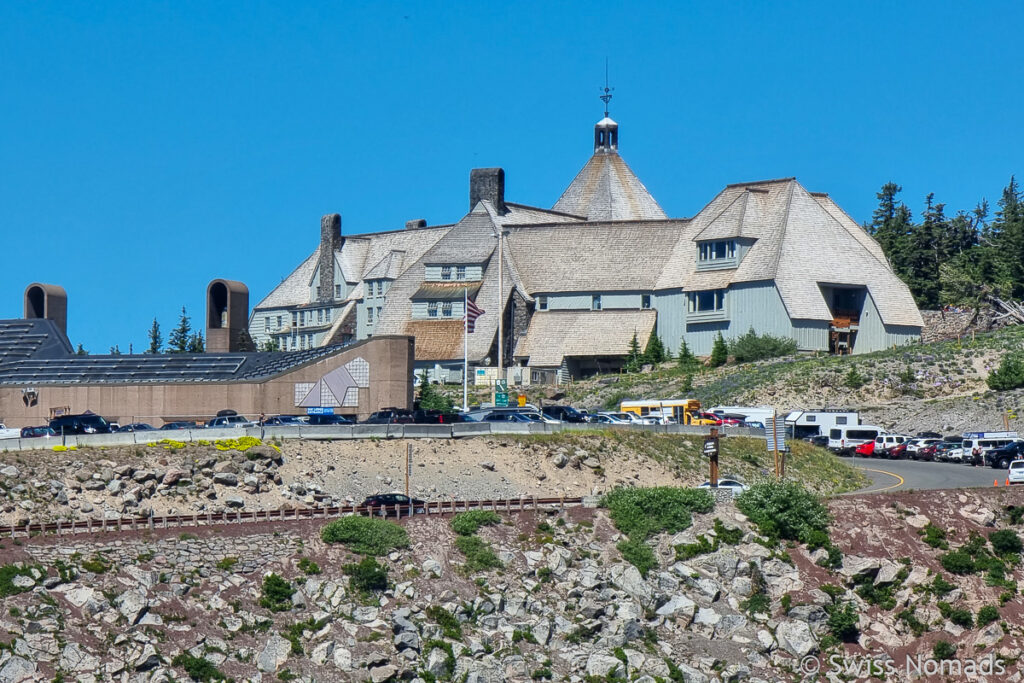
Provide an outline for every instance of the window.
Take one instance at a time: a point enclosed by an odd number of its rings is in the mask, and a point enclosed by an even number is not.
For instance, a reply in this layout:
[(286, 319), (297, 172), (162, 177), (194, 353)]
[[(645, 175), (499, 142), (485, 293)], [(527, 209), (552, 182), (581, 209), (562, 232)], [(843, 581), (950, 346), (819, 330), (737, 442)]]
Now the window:
[(700, 261), (710, 261), (730, 259), (734, 259), (736, 255), (735, 244), (735, 240), (723, 240), (725, 241), (706, 242), (699, 244), (699, 257)]
[(306, 347), (306, 335), (304, 334), (300, 336), (300, 349), (305, 349)]
[(845, 416), (837, 416), (836, 419), (836, 424), (839, 425), (846, 425), (847, 423), (847, 419), (849, 419)]
[(294, 328), (298, 326), (298, 313), (293, 311), (292, 314), (292, 327)]
[(377, 307), (376, 312), (377, 317), (378, 321), (381, 319), (382, 307)]
[(367, 310), (367, 321), (368, 325), (373, 323), (373, 319), (374, 311), (373, 307), (368, 307)]
[(643, 294), (645, 295), (641, 295), (641, 309), (651, 309), (651, 295), (647, 294)]
[(807, 422), (816, 422), (816, 416), (812, 415), (807, 415), (806, 418)]
[(692, 292), (688, 293), (688, 313), (704, 313), (709, 312), (724, 311), (724, 306), (725, 290), (704, 290), (706, 291)]
[(384, 280), (378, 280), (376, 286), (376, 291), (378, 296), (382, 296), (384, 293)]
[(281, 329), (283, 325), (283, 316), (277, 316), (276, 322), (277, 324), (277, 329)]
[(537, 310), (548, 310), (548, 296), (540, 296), (537, 300)]
[(332, 309), (325, 309), (325, 320), (327, 323), (331, 323)]
[(592, 310), (598, 311), (602, 309), (601, 295), (592, 295)]
[(318, 309), (318, 313), (317, 317), (318, 319), (318, 323), (322, 324), (324, 321), (324, 309)]
[(457, 266), (456, 271), (456, 280), (466, 280), (466, 266)]
[(438, 315), (438, 302), (434, 301), (428, 302), (428, 317), (436, 318)]
[(341, 290), (342, 288), (341, 284), (336, 284), (335, 287), (335, 291), (334, 295), (336, 299), (338, 299), (342, 298), (342, 292)]
[(452, 280), (452, 266), (442, 266), (441, 271), (441, 280)]
[(271, 328), (270, 317), (265, 315), (264, 320), (265, 328), (265, 332), (270, 332)]
[(442, 304), (442, 309), (441, 313), (442, 317), (448, 318), (452, 317), (452, 312), (453, 306), (451, 301), (447, 301)]

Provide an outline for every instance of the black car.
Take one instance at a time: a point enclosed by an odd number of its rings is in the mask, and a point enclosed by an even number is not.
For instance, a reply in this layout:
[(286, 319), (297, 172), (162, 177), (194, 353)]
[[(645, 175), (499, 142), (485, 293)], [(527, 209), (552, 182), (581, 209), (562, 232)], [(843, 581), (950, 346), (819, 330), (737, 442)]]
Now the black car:
[(552, 405), (544, 406), (540, 411), (545, 415), (563, 422), (572, 423), (581, 423), (586, 422), (586, 417), (574, 408), (570, 406)]
[(373, 515), (388, 516), (402, 515), (415, 514), (422, 514), (425, 510), (425, 501), (396, 493), (371, 495), (363, 501), (362, 506), (368, 508), (374, 508)]
[(1012, 461), (1024, 457), (1024, 442), (1014, 442), (1002, 447), (990, 450), (984, 453), (984, 460), (986, 464), (993, 468), (1000, 469), (1008, 469)]
[(49, 424), (56, 434), (76, 435), (83, 434), (110, 433), (111, 429), (110, 424), (102, 417), (95, 414), (88, 413), (76, 415), (64, 415), (51, 420)]
[(116, 429), (117, 432), (126, 432), (130, 433), (132, 432), (151, 431), (155, 430), (152, 426), (146, 423), (133, 423), (121, 426)]
[(414, 422), (413, 413), (409, 410), (393, 408), (389, 408), (371, 414), (364, 424), (408, 424)]
[(829, 438), (827, 435), (814, 435), (816, 436), (807, 437), (805, 440), (811, 444), (818, 447), (825, 448), (828, 446)]
[(187, 421), (175, 421), (166, 423), (160, 427), (160, 430), (172, 430), (193, 429), (197, 428), (197, 424), (195, 422)]
[(308, 425), (347, 425), (354, 424), (353, 421), (341, 415), (310, 415)]
[(297, 416), (289, 415), (280, 415), (268, 418), (262, 423), (266, 426), (304, 426), (304, 424)]

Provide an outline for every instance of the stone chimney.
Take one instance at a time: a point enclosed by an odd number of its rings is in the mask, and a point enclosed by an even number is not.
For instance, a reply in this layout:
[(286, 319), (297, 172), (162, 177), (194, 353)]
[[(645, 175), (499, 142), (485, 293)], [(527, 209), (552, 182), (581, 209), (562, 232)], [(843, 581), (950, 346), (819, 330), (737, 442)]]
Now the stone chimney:
[(319, 258), (319, 284), (317, 292), (318, 302), (325, 303), (333, 301), (335, 297), (334, 264), (334, 258), (335, 252), (340, 250), (345, 242), (341, 234), (341, 217), (338, 213), (324, 215), (321, 220), (321, 236)]
[(406, 221), (405, 225), (405, 229), (408, 230), (421, 228), (425, 228), (427, 225), (426, 219), (417, 219)]
[(470, 181), (470, 211), (474, 208), (479, 201), (488, 200), (499, 214), (505, 214), (507, 211), (504, 200), (504, 172), (502, 168), (480, 168), (471, 170)]

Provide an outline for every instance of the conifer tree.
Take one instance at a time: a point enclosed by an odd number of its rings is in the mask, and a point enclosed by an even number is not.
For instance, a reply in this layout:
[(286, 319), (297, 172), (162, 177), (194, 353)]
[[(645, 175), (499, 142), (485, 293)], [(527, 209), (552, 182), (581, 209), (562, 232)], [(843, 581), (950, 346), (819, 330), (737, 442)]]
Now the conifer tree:
[(624, 367), (627, 372), (635, 372), (639, 370), (642, 362), (642, 357), (636, 332), (635, 332), (630, 342), (629, 349), (625, 361)]
[(168, 350), (172, 353), (179, 353), (188, 351), (190, 342), (191, 328), (190, 320), (186, 312), (186, 308), (183, 305), (178, 326), (174, 329), (168, 339)]
[(441, 393), (428, 379), (426, 371), (422, 371), (421, 376), (420, 387), (419, 408), (422, 410), (436, 410), (445, 413), (452, 412), (453, 406), (451, 399), (447, 396)]
[(652, 329), (645, 351), (642, 358), (642, 363), (660, 364), (666, 360), (666, 355), (664, 346), (662, 342), (654, 329)]
[(154, 318), (153, 322), (148, 334), (149, 342), (149, 347), (146, 352), (150, 354), (157, 354), (161, 352), (163, 341), (158, 321)]
[(718, 367), (726, 364), (728, 357), (728, 347), (720, 331), (714, 341), (710, 357), (710, 363), (712, 367)]
[(205, 345), (203, 335), (201, 331), (198, 331), (189, 337), (187, 352), (192, 353), (203, 353), (205, 350)]
[(696, 367), (698, 363), (697, 359), (689, 348), (685, 338), (682, 338), (676, 360), (679, 367), (684, 369), (688, 369)]

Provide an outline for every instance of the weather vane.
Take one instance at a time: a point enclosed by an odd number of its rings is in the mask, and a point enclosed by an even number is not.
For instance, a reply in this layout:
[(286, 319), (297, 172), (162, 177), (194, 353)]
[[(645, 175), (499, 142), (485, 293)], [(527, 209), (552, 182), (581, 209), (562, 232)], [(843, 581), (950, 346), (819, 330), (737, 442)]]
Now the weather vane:
[(615, 88), (610, 88), (608, 84), (608, 60), (606, 57), (606, 72), (605, 87), (600, 90), (604, 93), (598, 97), (604, 102), (605, 108), (604, 114), (605, 118), (609, 118), (608, 104), (612, 97), (611, 92), (613, 92)]

